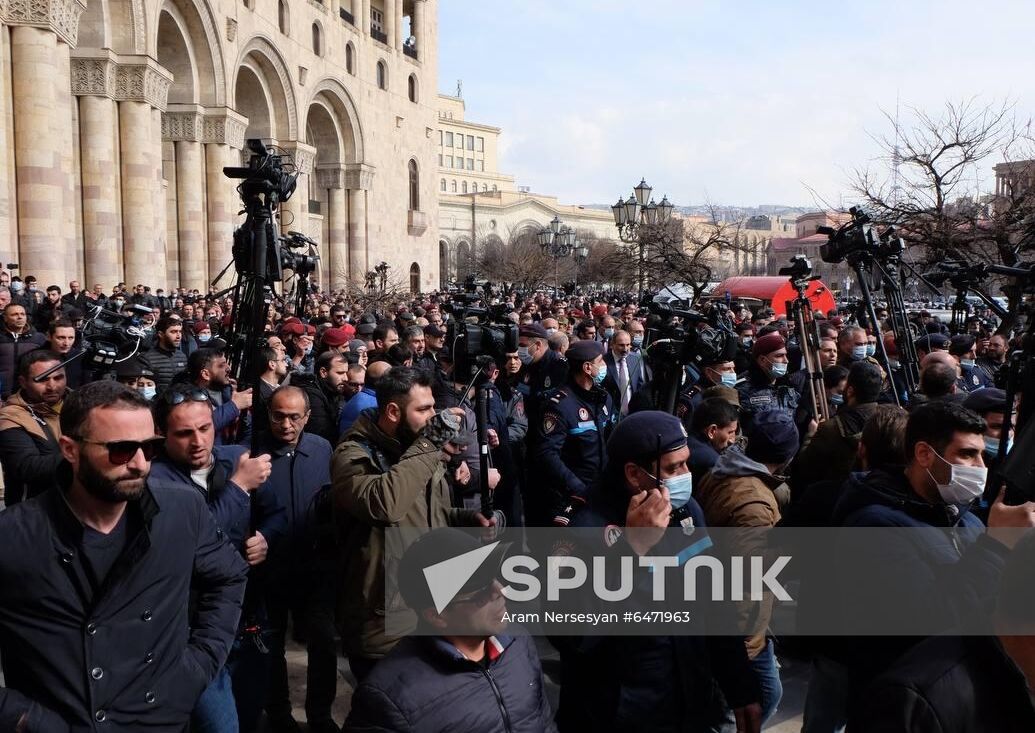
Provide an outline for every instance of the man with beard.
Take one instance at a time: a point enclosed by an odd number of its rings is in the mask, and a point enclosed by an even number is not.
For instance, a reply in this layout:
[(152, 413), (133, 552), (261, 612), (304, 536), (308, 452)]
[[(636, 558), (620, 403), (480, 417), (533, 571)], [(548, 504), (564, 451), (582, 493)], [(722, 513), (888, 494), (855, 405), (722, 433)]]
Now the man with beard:
[(180, 348), (183, 335), (183, 326), (179, 320), (167, 316), (158, 320), (156, 327), (156, 338), (154, 347), (140, 357), (155, 375), (155, 380), (158, 392), (162, 392), (169, 387), (175, 377), (187, 367), (187, 356)]
[(398, 642), (400, 637), (386, 632), (384, 615), (385, 597), (383, 566), (386, 526), (436, 528), (449, 525), (490, 526), (489, 520), (475, 512), (452, 508), (443, 462), (444, 451), (452, 455), (457, 451), (450, 443), (459, 436), (464, 411), (453, 408), (436, 413), (431, 377), (418, 368), (394, 367), (381, 377), (376, 390), (377, 408), (362, 413), (337, 448), (332, 459), (332, 486), (336, 513), (349, 527), (344, 544), (338, 548), (343, 562), (343, 586), (338, 616), (342, 625), (342, 638), (354, 676), (361, 681), (375, 664)]
[[(205, 498), (219, 532), (253, 568), (265, 562), (270, 548), (286, 531), (285, 511), (266, 482), (271, 472), (270, 456), (265, 454), (252, 458), (244, 446), (215, 445), (212, 401), (208, 392), (188, 385), (173, 385), (156, 403), (154, 408), (157, 430), (166, 437), (162, 454), (152, 464), (152, 478), (177, 487), (183, 492), (199, 494)], [(200, 697), (194, 716), (194, 730), (204, 733), (238, 729), (252, 731), (264, 703), (268, 655), (258, 653), (267, 624), (261, 603), (262, 588), (255, 585), (259, 579), (250, 574), (248, 591), (243, 608), (238, 640), (224, 668)]]
[(296, 372), (291, 376), (290, 383), (303, 389), (309, 397), (311, 412), (307, 427), (309, 432), (322, 437), (333, 445), (337, 443), (339, 418), (348, 379), (348, 359), (334, 351), (327, 351), (317, 357), (313, 374), (300, 374)]
[(247, 443), (251, 426), (246, 422), (234, 433), (233, 427), (244, 411), (252, 406), (253, 393), (251, 388), (241, 391), (236, 391), (229, 372), (228, 360), (221, 349), (206, 348), (195, 351), (187, 360), (187, 374), (191, 384), (207, 392), (215, 408), (213, 414), (217, 444), (224, 442), (234, 442)]
[[(0, 513), (0, 648), (6, 685), (0, 692), (0, 731), (138, 730), (177, 733), (185, 729), (195, 701), (223, 663), (232, 644), (245, 584), (245, 563), (227, 549), (197, 492), (188, 492), (147, 479), (157, 442), (149, 403), (130, 387), (103, 380), (70, 395), (62, 410), (60, 448), (65, 462), (54, 485), (39, 497)], [(187, 608), (190, 596), (196, 599), (193, 616)]]
[(37, 382), (41, 375), (60, 364), (62, 358), (52, 351), (39, 349), (23, 355), (18, 366), (18, 390), (0, 410), (0, 459), (5, 479), (5, 502), (9, 506), (43, 492), (54, 485), (57, 469), (62, 460), (59, 445), (61, 434), (59, 419), (61, 403), (67, 393), (65, 369), (58, 369)]

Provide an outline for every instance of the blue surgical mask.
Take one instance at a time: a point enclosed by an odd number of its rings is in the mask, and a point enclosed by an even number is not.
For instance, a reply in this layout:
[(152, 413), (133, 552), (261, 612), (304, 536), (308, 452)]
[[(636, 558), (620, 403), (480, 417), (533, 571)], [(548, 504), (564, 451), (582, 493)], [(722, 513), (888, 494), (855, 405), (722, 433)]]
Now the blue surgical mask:
[(551, 335), (555, 333), (556, 333), (557, 329), (555, 328), (547, 328), (546, 331), (547, 335)]
[(899, 360), (889, 358), (889, 367), (892, 369), (898, 369), (902, 366)]
[(603, 337), (608, 340), (612, 339), (614, 335), (614, 328), (608, 328), (603, 330)]
[[(985, 446), (985, 451), (992, 456), (998, 456), (1001, 442), (1000, 439), (985, 435), (983, 438)], [(1012, 440), (1007, 440), (1007, 452), (1012, 446)]]
[(976, 365), (976, 359), (961, 359), (960, 362), (961, 367), (966, 368), (974, 368)]
[(532, 363), (532, 357), (527, 346), (518, 346), (518, 356), (522, 364), (525, 365)]
[(729, 387), (735, 386), (737, 379), (737, 374), (734, 372), (725, 372), (720, 375), (720, 380), (722, 385)]
[(638, 348), (642, 346), (643, 340), (643, 336), (633, 336), (632, 341), (632, 345), (634, 348)]
[(835, 393), (830, 396), (830, 401), (832, 405), (836, 406), (840, 406), (844, 404), (844, 395)]
[(211, 338), (212, 335), (210, 331), (205, 331), (198, 334), (198, 340), (203, 343), (208, 342)]
[(593, 381), (594, 385), (599, 386), (603, 383), (607, 375), (607, 368), (606, 364), (602, 364), (597, 370), (593, 377)]
[(143, 387), (138, 390), (143, 397), (147, 400), (150, 401), (154, 399), (156, 395), (157, 390), (155, 386), (151, 386), (147, 387)]
[(775, 378), (780, 378), (786, 375), (788, 370), (788, 364), (781, 362), (772, 362), (769, 371), (770, 375)]
[(741, 337), (741, 342), (744, 346), (749, 347), (753, 344), (753, 336)]
[(855, 361), (859, 361), (864, 359), (868, 353), (868, 346), (864, 344), (865, 345), (857, 345), (853, 347), (852, 354), (851, 358)]
[(866, 349), (866, 356), (873, 356), (876, 352), (876, 344), (867, 344)]
[[(687, 504), (692, 495), (692, 475), (689, 471), (686, 473), (674, 476), (665, 479), (660, 482), (662, 486), (668, 490), (670, 502), (673, 508), (680, 508)], [(647, 471), (648, 476), (657, 482), (657, 478)]]

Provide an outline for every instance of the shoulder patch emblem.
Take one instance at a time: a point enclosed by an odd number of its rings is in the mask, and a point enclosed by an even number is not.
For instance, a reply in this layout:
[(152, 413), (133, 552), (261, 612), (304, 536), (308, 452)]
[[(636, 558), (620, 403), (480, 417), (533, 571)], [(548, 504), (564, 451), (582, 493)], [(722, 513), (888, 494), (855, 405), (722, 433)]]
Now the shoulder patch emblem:
[(684, 418), (688, 411), (688, 405), (682, 402), (677, 405), (676, 412), (676, 416), (680, 418)]
[(604, 540), (605, 546), (610, 547), (614, 546), (622, 536), (623, 530), (620, 526), (611, 524), (604, 527)]
[(589, 420), (590, 415), (588, 410), (585, 407), (580, 408), (578, 413), (579, 419), (584, 421)]
[(551, 386), (551, 377), (547, 376), (544, 381), (544, 388), (549, 389)]
[(551, 434), (556, 427), (557, 423), (556, 415), (551, 414), (544, 415), (542, 427), (544, 434)]

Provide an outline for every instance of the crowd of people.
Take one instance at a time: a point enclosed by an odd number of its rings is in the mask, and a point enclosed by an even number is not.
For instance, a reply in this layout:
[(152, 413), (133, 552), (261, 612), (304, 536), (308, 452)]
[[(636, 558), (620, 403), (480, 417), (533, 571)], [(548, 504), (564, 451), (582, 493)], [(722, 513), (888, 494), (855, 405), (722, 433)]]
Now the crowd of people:
[[(489, 475), (482, 476), (472, 386), (457, 365), (455, 295), (440, 293), (366, 303), (342, 293), (313, 292), (300, 313), (290, 304), (270, 304), (254, 384), (238, 384), (225, 354), (236, 315), (232, 298), (178, 288), (48, 286), (0, 272), (0, 452), (6, 509), (0, 513), (0, 731), (297, 731), (284, 656), (289, 632), (306, 648), (305, 715), (309, 731), (758, 731), (775, 715), (781, 700), (780, 654), (804, 655), (812, 665), (802, 731), (1035, 731), (1035, 644), (1017, 636), (952, 637), (956, 620), (978, 610), (1035, 628), (1035, 609), (1009, 601), (1035, 556), (1035, 545), (983, 529), (1035, 527), (1035, 503), (1006, 504), (990, 464), (1013, 436), (1004, 433), (1006, 358), (1018, 342), (981, 311), (956, 335), (927, 312), (912, 313), (921, 373), (919, 394), (906, 391), (895, 337), (883, 308), (874, 327), (859, 325), (848, 312), (818, 313), (823, 391), (813, 391), (793, 324), (770, 308), (733, 307), (734, 334), (685, 369), (672, 414), (656, 403), (654, 342), (669, 325), (625, 294), (571, 295), (488, 291), (480, 296), (520, 329), (513, 348), (478, 362), (488, 382)], [(602, 527), (601, 542), (641, 556), (651, 551), (660, 535), (627, 530), (670, 527), (911, 527), (950, 530), (951, 539), (881, 548), (889, 586), (907, 602), (955, 582), (971, 590), (937, 620), (942, 636), (818, 640), (796, 645), (762, 630), (750, 636), (550, 639), (560, 653), (559, 703), (553, 711), (535, 640), (506, 628), (503, 589), (491, 562), (442, 610), (412, 582), (387, 601), (412, 609), (423, 635), (397, 634), (386, 627), (386, 530), (397, 526), (441, 530), (454, 555), (471, 550), (473, 539), (448, 527), (491, 527), (503, 521), (483, 514), (480, 489), (486, 483), (507, 527)], [(132, 315), (143, 337), (113, 365), (95, 361), (81, 329), (97, 308)], [(420, 540), (405, 553), (397, 573), (415, 575), (447, 556)], [(347, 721), (333, 719), (342, 655), (355, 683)], [(462, 636), (443, 633), (459, 618), (470, 631)], [(815, 400), (826, 400), (830, 418), (822, 421)]]

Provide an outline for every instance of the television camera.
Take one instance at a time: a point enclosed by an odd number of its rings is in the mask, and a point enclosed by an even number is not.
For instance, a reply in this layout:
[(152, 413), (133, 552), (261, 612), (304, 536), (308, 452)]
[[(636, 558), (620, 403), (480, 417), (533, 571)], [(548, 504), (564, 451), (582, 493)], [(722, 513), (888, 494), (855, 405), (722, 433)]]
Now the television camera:
[(33, 381), (42, 382), (53, 372), (77, 361), (83, 361), (89, 369), (101, 372), (135, 356), (148, 335), (141, 323), (141, 317), (153, 314), (150, 307), (137, 304), (128, 304), (119, 312), (108, 310), (98, 305), (89, 311), (79, 332), (79, 340), (83, 348), (68, 359), (37, 376)]

